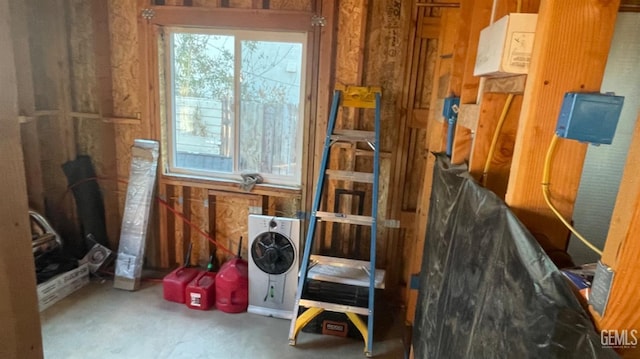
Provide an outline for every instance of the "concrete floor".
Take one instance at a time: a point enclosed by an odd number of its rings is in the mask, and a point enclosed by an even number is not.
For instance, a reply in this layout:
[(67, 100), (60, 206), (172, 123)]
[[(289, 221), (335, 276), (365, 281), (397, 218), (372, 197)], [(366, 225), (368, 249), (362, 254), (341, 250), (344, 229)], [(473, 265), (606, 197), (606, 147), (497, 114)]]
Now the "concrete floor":
[[(205, 311), (191, 310), (184, 305), (165, 301), (162, 297), (162, 286), (158, 283), (145, 283), (140, 291), (130, 292), (114, 289), (111, 281), (94, 281), (41, 313), (43, 344), (46, 359), (95, 358), (105, 359), (110, 358), (152, 359), (172, 358), (277, 358), (281, 359), (294, 358), (363, 358), (363, 340), (300, 332), (295, 348), (288, 345), (288, 333), (290, 321), (266, 317), (248, 313), (230, 314), (215, 310)], [(382, 325), (376, 325), (376, 339), (374, 343), (374, 354), (376, 358), (403, 358), (402, 332), (403, 328), (403, 316), (397, 311), (380, 308), (379, 313)]]

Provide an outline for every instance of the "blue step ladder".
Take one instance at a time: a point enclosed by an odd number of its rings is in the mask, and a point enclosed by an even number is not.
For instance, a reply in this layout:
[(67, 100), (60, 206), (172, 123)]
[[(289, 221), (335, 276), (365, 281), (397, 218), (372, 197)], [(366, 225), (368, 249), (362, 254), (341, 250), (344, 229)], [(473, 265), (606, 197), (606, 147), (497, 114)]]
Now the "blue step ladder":
[[(314, 195), (310, 219), (300, 271), (296, 298), (289, 335), (289, 345), (295, 345), (299, 331), (321, 313), (327, 311), (344, 313), (361, 333), (365, 343), (364, 354), (368, 357), (372, 356), (374, 320), (374, 310), (375, 288), (384, 288), (385, 271), (376, 269), (376, 238), (380, 160), (380, 119), (381, 87), (359, 87), (338, 85), (334, 92), (318, 179)], [(311, 254), (316, 233), (316, 226), (319, 221), (365, 226), (371, 226), (370, 251), (370, 261), (315, 255)], [(319, 211), (326, 177), (337, 180), (372, 184), (371, 216), (327, 212)], [(329, 161), (331, 145), (339, 142), (356, 143), (366, 143), (373, 153), (373, 173), (336, 170), (327, 168)], [(368, 287), (368, 307), (362, 307), (309, 299), (306, 292), (309, 280), (337, 283), (350, 286)], [(336, 119), (339, 107), (349, 107), (375, 110), (375, 131), (335, 129)], [(367, 316), (367, 325), (359, 316)], [(307, 308), (304, 312), (300, 313), (301, 308)]]

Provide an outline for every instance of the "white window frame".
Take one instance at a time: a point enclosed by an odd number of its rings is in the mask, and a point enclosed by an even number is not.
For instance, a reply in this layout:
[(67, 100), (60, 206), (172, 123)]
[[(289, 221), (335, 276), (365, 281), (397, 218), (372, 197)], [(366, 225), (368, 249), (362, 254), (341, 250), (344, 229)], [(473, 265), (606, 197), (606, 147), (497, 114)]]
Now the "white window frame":
[[(286, 176), (261, 173), (265, 184), (297, 188), (301, 188), (304, 161), (303, 142), (308, 102), (306, 98), (308, 76), (307, 65), (309, 46), (308, 41), (310, 36), (307, 32), (288, 30), (284, 31), (268, 30), (234, 29), (200, 26), (195, 27), (173, 26), (162, 26), (165, 40), (158, 46), (164, 46), (164, 64), (160, 63), (159, 66), (165, 66), (158, 71), (165, 76), (165, 111), (166, 117), (165, 125), (160, 130), (165, 132), (168, 148), (164, 152), (166, 156), (166, 166), (164, 170), (164, 175), (181, 177), (202, 180), (225, 181), (242, 181), (241, 174), (239, 170), (240, 139), (239, 138), (241, 117), (240, 82), (239, 74), (242, 60), (241, 55), (241, 41), (254, 41), (294, 42), (302, 44), (302, 52), (300, 88), (296, 145), (295, 143), (296, 170), (294, 176)], [(184, 168), (175, 166), (177, 153), (175, 140), (176, 122), (176, 107), (173, 103), (175, 92), (173, 76), (175, 72), (173, 58), (173, 33), (189, 33), (234, 36), (234, 85), (233, 152), (233, 168), (231, 173)]]

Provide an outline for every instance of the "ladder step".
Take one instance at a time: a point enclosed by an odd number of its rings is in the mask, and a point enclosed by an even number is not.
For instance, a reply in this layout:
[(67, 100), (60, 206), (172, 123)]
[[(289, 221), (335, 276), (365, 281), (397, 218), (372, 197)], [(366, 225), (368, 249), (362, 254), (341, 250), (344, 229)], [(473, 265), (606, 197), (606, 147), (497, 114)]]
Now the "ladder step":
[(317, 211), (315, 215), (318, 219), (320, 219), (324, 221), (342, 223), (352, 224), (359, 225), (372, 226), (373, 222), (373, 218), (369, 216), (365, 216), (339, 213), (325, 212)]
[(312, 308), (310, 307), (322, 308), (329, 311), (345, 313), (349, 312), (364, 315), (369, 315), (369, 311), (367, 307), (360, 307), (344, 305), (332, 303), (302, 299), (299, 300), (299, 306), (301, 307)]
[[(308, 273), (308, 279), (364, 287), (370, 287), (370, 282), (369, 274), (370, 272), (370, 262), (358, 260), (317, 255), (310, 255), (310, 267)], [(385, 270), (375, 269), (375, 288), (380, 289), (385, 289)]]
[(373, 173), (361, 172), (346, 171), (340, 170), (327, 170), (326, 174), (331, 177), (331, 179), (357, 182), (368, 183), (373, 183)]
[(371, 142), (371, 143), (375, 142), (375, 132), (371, 131), (351, 130), (341, 129), (339, 130), (335, 130), (331, 136), (331, 140), (342, 141), (348, 141), (367, 142)]

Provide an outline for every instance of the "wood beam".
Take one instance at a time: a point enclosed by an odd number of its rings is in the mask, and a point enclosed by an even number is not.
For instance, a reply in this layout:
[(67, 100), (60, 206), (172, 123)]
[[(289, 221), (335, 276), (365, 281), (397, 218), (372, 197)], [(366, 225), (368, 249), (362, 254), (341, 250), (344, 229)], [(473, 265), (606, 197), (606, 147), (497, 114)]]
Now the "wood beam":
[[(618, 194), (605, 247), (603, 253), (602, 262), (613, 269), (614, 275), (611, 289), (604, 317), (602, 317), (590, 307), (592, 313), (600, 330), (625, 330), (629, 331), (640, 328), (640, 313), (637, 309), (637, 297), (640, 292), (640, 283), (637, 279), (637, 274), (640, 270), (640, 242), (637, 237), (640, 232), (640, 182), (637, 177), (640, 170), (640, 117), (639, 115), (627, 158), (627, 161)], [(619, 353), (625, 358), (637, 357), (640, 348), (621, 349)]]
[[(536, 37), (522, 107), (506, 199), (511, 208), (532, 233), (545, 236), (558, 248), (565, 248), (568, 231), (545, 204), (540, 186), (545, 153), (553, 135), (564, 94), (569, 91), (599, 91), (601, 84), (616, 19), (619, 0), (598, 1), (569, 0), (563, 1), (542, 0), (537, 25)], [(551, 175), (551, 186), (552, 200), (566, 218), (571, 219), (587, 145), (572, 141), (560, 141)]]
[[(0, 159), (4, 170), (0, 171), (0, 194), (4, 203), (0, 208), (0, 264), (0, 339), (0, 357), (9, 359), (26, 358), (42, 358), (43, 354), (36, 290), (35, 271), (31, 246), (31, 238), (23, 157), (20, 142), (20, 130), (18, 120), (18, 88), (16, 69), (24, 64), (16, 63), (19, 58), (14, 55), (12, 21), (9, 0), (0, 0), (0, 44), (3, 49), (0, 53), (0, 82), (3, 86), (0, 96)], [(23, 33), (15, 33), (16, 37), (27, 36)], [(22, 26), (21, 31), (27, 30)]]
[[(307, 31), (312, 29), (311, 13), (304, 11), (276, 10), (224, 8), (182, 7), (152, 6), (154, 13), (153, 18), (149, 20), (150, 23), (167, 26), (185, 26), (190, 24), (202, 26), (211, 26), (237, 28), (242, 24), (246, 24), (248, 18), (253, 18), (252, 27), (256, 28), (298, 31)], [(144, 8), (144, 0), (138, 0), (143, 2), (139, 5), (141, 9)]]

